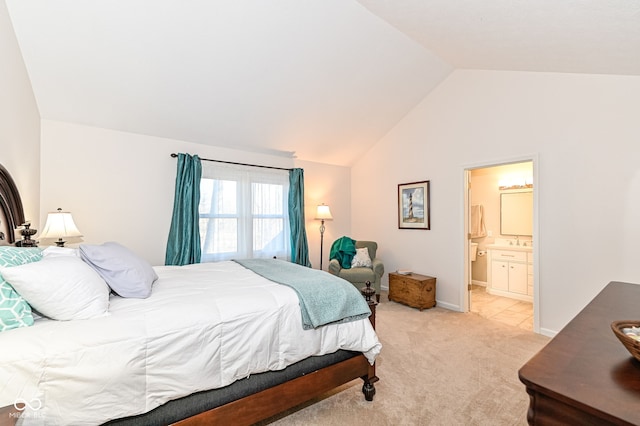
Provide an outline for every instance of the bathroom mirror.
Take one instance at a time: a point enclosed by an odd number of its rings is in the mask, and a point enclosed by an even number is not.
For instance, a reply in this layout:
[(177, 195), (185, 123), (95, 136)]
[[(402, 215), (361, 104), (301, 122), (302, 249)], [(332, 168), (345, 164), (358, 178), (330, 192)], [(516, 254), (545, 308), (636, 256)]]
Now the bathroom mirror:
[(501, 197), (500, 234), (505, 235), (532, 236), (533, 222), (533, 191), (527, 191), (525, 192), (518, 192), (502, 193)]

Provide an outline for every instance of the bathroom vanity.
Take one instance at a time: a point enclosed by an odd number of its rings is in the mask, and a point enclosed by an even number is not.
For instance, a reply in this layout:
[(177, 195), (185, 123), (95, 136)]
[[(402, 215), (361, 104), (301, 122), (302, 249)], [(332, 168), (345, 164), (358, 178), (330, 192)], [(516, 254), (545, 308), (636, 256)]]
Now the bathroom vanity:
[(529, 242), (510, 241), (506, 243), (492, 244), (487, 245), (488, 260), (487, 267), (487, 291), (491, 294), (512, 298), (525, 301), (533, 302), (533, 251)]

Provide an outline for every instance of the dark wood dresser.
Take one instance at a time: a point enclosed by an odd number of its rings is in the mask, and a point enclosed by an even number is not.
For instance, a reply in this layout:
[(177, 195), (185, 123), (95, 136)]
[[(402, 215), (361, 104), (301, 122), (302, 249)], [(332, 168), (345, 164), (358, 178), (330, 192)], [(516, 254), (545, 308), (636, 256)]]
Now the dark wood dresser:
[(616, 320), (640, 320), (640, 285), (612, 281), (563, 329), (537, 354), (519, 370), (519, 377), (531, 399), (527, 417), (529, 424), (536, 425), (640, 425), (640, 362), (634, 359), (613, 333), (610, 326)]

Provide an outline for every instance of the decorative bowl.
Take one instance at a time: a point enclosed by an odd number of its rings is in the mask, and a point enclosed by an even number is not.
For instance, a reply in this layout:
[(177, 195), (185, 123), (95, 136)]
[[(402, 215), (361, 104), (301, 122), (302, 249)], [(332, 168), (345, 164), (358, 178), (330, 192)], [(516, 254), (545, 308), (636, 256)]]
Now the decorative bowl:
[(632, 337), (625, 334), (622, 330), (629, 328), (638, 328), (638, 333), (640, 336), (640, 321), (628, 320), (622, 320), (618, 321), (614, 321), (611, 325), (612, 331), (633, 357), (640, 361), (640, 341)]

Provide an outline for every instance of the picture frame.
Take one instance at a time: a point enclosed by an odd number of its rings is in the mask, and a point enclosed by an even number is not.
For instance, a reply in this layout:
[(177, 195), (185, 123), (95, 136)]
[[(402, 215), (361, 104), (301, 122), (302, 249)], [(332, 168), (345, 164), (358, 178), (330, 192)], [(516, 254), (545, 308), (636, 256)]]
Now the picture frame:
[(430, 181), (426, 181), (398, 184), (398, 229), (409, 229), (430, 230)]

